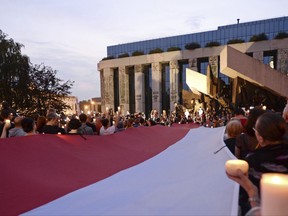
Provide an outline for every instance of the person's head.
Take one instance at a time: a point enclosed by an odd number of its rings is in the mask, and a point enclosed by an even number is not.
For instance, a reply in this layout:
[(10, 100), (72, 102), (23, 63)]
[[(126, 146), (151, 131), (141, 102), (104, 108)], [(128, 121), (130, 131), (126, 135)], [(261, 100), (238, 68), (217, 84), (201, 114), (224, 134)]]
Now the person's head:
[(109, 126), (109, 119), (105, 118), (104, 117), (101, 121), (103, 127), (106, 128)]
[(36, 123), (37, 129), (43, 127), (46, 123), (46, 117), (44, 116), (39, 116), (37, 119)]
[(68, 126), (68, 127), (70, 130), (74, 130), (79, 128), (80, 126), (81, 128), (81, 123), (79, 119), (73, 118), (69, 121)]
[(86, 123), (87, 117), (87, 115), (83, 113), (79, 115), (79, 119), (81, 123)]
[(55, 113), (56, 115), (56, 109), (55, 109), (51, 107), (47, 110), (47, 115), (50, 113)]
[(2, 119), (7, 120), (11, 120), (13, 116), (10, 111), (11, 110), (5, 110), (7, 109), (1, 111), (1, 115)]
[(243, 127), (240, 121), (236, 119), (232, 119), (234, 120), (230, 120), (227, 124), (226, 126), (226, 130), (228, 137), (229, 138), (234, 138), (239, 135), (243, 131)]
[(266, 112), (265, 110), (257, 108), (255, 108), (250, 110), (249, 115), (247, 121), (245, 125), (245, 130), (250, 136), (254, 136), (255, 135), (255, 131), (253, 129), (255, 126), (256, 122), (259, 117), (260, 116)]
[(48, 114), (46, 118), (47, 118), (47, 122), (53, 123), (51, 124), (53, 125), (57, 125), (58, 123), (58, 117), (56, 113), (52, 112)]
[(37, 113), (33, 113), (31, 116), (31, 118), (33, 118), (35, 122), (36, 122), (38, 118), (40, 115)]
[(140, 124), (143, 125), (144, 125), (145, 121), (145, 119), (141, 117), (140, 120)]
[(27, 133), (34, 133), (36, 128), (35, 122), (34, 122), (33, 118), (29, 117), (26, 117), (22, 119), (21, 123), (23, 130)]
[(89, 122), (93, 122), (93, 119), (91, 115), (89, 113), (87, 116), (87, 120), (85, 121)]
[(15, 117), (14, 121), (15, 127), (22, 127), (21, 124), (23, 117), (19, 116), (17, 117)]
[(123, 121), (119, 121), (117, 125), (117, 128), (120, 129), (124, 128), (124, 122)]
[(255, 127), (255, 134), (258, 141), (261, 147), (268, 145), (280, 143), (284, 139), (286, 131), (286, 125), (285, 121), (281, 116), (271, 112), (267, 112), (262, 115), (257, 119)]
[(236, 116), (240, 116), (238, 115), (243, 116), (245, 115), (245, 114), (244, 110), (238, 107), (238, 109), (237, 107), (234, 111), (234, 115)]
[(2, 103), (2, 109), (4, 110), (5, 109), (9, 109), (9, 105), (8, 102), (4, 101)]

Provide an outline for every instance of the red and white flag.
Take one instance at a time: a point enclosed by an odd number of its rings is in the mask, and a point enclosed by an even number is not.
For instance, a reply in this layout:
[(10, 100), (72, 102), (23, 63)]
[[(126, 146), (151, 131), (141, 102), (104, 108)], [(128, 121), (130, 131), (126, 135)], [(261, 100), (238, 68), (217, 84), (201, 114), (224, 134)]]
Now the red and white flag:
[(87, 136), (83, 137), (76, 135), (39, 135), (4, 139), (0, 140), (0, 215), (152, 215), (237, 215), (238, 203), (238, 185), (227, 178), (224, 168), (225, 162), (233, 157), (226, 147), (215, 155), (214, 152), (224, 146), (223, 137), (225, 127), (211, 129), (202, 127), (193, 129), (180, 127), (172, 127), (154, 126), (152, 127), (134, 128), (108, 136)]

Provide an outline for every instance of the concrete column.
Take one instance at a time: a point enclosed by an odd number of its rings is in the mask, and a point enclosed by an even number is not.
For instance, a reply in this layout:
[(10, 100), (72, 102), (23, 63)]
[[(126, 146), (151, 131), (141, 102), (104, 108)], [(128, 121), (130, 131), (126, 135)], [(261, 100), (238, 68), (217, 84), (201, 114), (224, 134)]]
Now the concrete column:
[(102, 73), (101, 71), (101, 84), (102, 88), (101, 93), (102, 101), (101, 108), (104, 113), (105, 111), (107, 106), (109, 108), (114, 108), (114, 94), (113, 73), (113, 69), (111, 68), (105, 68), (104, 68)]
[(279, 49), (277, 52), (277, 70), (284, 74), (288, 75), (288, 49)]
[(233, 79), (232, 92), (232, 103), (235, 104), (236, 104), (238, 92), (239, 86), (238, 77), (237, 77)]
[(178, 90), (178, 86), (179, 80), (178, 81), (179, 75), (178, 77), (179, 72), (179, 68), (178, 61), (170, 61), (170, 95), (170, 113), (175, 109), (174, 104), (176, 102), (179, 100)]
[(159, 62), (154, 62), (156, 63), (152, 63), (152, 109), (156, 109), (160, 114), (161, 102), (161, 66)]
[(122, 110), (122, 113), (125, 114), (129, 109), (129, 77), (127, 71), (126, 73), (126, 68), (125, 66), (121, 66), (120, 68), (119, 66), (119, 86), (120, 90), (119, 94), (120, 100), (120, 106)]
[(138, 112), (144, 112), (145, 108), (145, 100), (144, 83), (144, 76), (143, 69), (142, 65), (135, 65), (135, 101), (135, 111)]

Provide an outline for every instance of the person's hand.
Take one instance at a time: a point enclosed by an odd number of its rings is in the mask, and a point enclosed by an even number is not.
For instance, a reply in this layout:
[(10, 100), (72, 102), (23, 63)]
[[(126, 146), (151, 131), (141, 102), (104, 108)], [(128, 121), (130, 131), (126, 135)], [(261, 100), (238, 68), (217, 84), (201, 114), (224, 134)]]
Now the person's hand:
[(3, 129), (8, 130), (11, 126), (11, 122), (9, 121), (5, 121), (5, 123)]
[(248, 173), (246, 174), (244, 174), (239, 168), (237, 171), (237, 175), (235, 176), (233, 176), (229, 174), (226, 172), (227, 177), (236, 182), (246, 191), (249, 197), (249, 200), (252, 207), (257, 206), (258, 206), (259, 202), (258, 188), (252, 183), (248, 177)]

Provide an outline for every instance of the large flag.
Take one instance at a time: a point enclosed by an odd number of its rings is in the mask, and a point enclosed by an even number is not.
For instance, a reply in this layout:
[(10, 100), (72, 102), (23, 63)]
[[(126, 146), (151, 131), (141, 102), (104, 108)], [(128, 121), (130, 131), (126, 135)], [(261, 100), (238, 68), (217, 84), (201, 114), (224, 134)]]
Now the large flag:
[(224, 166), (225, 162), (233, 157), (226, 147), (215, 155), (215, 152), (223, 146), (224, 127), (211, 129), (202, 127), (198, 128), (153, 126), (153, 127), (132, 128), (122, 132), (107, 136), (99, 136), (39, 135), (4, 139), (0, 140), (0, 215), (16, 215), (20, 214), (35, 215), (237, 215), (238, 199), (238, 186), (226, 177)]

